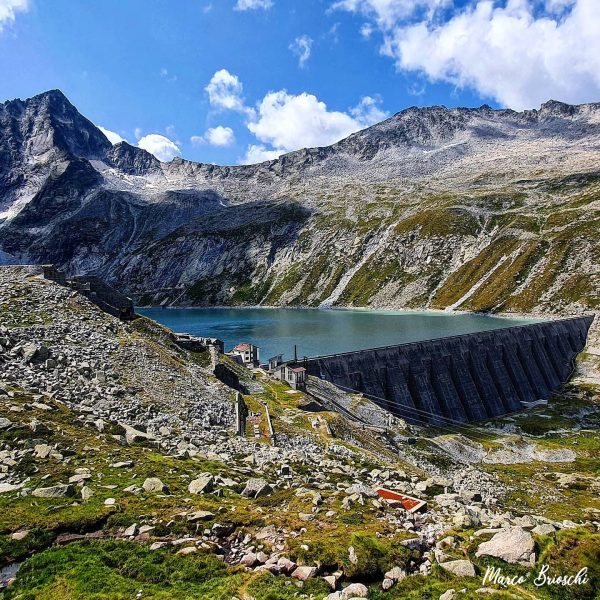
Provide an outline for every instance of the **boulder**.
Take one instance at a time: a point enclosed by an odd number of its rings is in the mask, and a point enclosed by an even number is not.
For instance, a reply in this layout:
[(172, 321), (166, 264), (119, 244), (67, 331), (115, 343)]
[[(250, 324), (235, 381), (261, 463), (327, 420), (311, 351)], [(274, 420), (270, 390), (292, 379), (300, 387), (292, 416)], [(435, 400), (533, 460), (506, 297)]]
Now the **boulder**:
[(22, 488), (24, 484), (16, 484), (18, 485), (7, 483), (0, 483), (0, 494), (5, 493), (16, 491)]
[(377, 498), (379, 497), (376, 491), (369, 487), (361, 483), (355, 483), (347, 488), (345, 492), (347, 495), (351, 495), (356, 494), (365, 496), (371, 498)]
[(73, 486), (69, 484), (57, 484), (57, 485), (44, 488), (38, 488), (32, 491), (32, 495), (36, 497), (45, 498), (59, 498), (71, 496), (75, 493)]
[(130, 460), (128, 461), (124, 461), (113, 463), (109, 465), (112, 468), (129, 468), (133, 466), (134, 462)]
[(272, 492), (272, 488), (266, 480), (259, 478), (252, 478), (248, 480), (244, 489), (242, 492), (242, 496), (249, 498), (258, 498), (258, 497), (270, 494)]
[(188, 488), (189, 492), (196, 495), (211, 492), (214, 488), (214, 477), (211, 475), (204, 475), (190, 482)]
[(0, 419), (0, 430), (4, 430), (8, 428), (12, 425), (12, 421), (11, 421), (8, 419), (3, 417), (1, 418)]
[(158, 478), (154, 477), (149, 477), (143, 482), (142, 486), (145, 492), (150, 493), (159, 493), (163, 492), (168, 491), (168, 487)]
[(532, 564), (535, 560), (535, 544), (532, 535), (528, 532), (519, 527), (509, 527), (495, 534), (492, 539), (479, 545), (476, 555), (478, 557), (486, 555), (502, 559), (506, 562), (511, 563)]
[(277, 566), (281, 569), (282, 572), (287, 573), (291, 573), (297, 566), (295, 562), (285, 557), (280, 557), (277, 562)]
[(240, 561), (240, 564), (249, 567), (253, 567), (257, 562), (257, 556), (254, 552), (249, 552), (242, 557)]
[(534, 534), (542, 536), (543, 535), (549, 535), (556, 532), (556, 528), (552, 525), (548, 523), (541, 523), (535, 527), (531, 530)]
[(311, 566), (300, 566), (295, 569), (292, 574), (292, 577), (297, 579), (301, 581), (305, 581), (310, 578), (313, 578), (317, 573), (317, 567)]
[(94, 494), (93, 490), (89, 487), (85, 486), (81, 488), (80, 493), (83, 501), (84, 500), (85, 501), (91, 498)]
[(456, 576), (461, 577), (474, 577), (476, 576), (474, 565), (468, 560), (454, 560), (441, 563), (440, 562), (440, 566), (446, 571)]
[(136, 429), (124, 423), (118, 423), (125, 431), (125, 439), (127, 444), (131, 445), (137, 442), (142, 442), (155, 440), (154, 436), (145, 432)]
[(204, 521), (214, 518), (215, 514), (209, 511), (201, 511), (203, 510), (191, 513), (186, 516), (187, 521), (191, 522)]
[(440, 595), (439, 600), (454, 600), (456, 597), (456, 593), (454, 589), (450, 589)]
[(364, 598), (368, 597), (369, 590), (364, 584), (358, 583), (352, 583), (346, 587), (342, 590), (341, 597), (344, 600), (355, 598)]
[(390, 579), (395, 582), (398, 582), (406, 578), (407, 574), (405, 570), (400, 567), (395, 566), (384, 574), (385, 579)]

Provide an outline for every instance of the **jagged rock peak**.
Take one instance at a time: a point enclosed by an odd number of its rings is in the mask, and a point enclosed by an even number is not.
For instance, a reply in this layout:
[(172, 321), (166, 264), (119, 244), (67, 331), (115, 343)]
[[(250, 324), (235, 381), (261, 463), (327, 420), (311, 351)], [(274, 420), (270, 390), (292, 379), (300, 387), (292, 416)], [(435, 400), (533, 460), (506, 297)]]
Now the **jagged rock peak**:
[(62, 91), (55, 89), (37, 95), (25, 100), (17, 99), (0, 104), (0, 134), (5, 134), (14, 143), (25, 142), (23, 146), (26, 153), (34, 156), (43, 154), (51, 150), (56, 150), (74, 156), (91, 159), (102, 158), (111, 145), (102, 132), (89, 120), (79, 113), (77, 109), (67, 98)]

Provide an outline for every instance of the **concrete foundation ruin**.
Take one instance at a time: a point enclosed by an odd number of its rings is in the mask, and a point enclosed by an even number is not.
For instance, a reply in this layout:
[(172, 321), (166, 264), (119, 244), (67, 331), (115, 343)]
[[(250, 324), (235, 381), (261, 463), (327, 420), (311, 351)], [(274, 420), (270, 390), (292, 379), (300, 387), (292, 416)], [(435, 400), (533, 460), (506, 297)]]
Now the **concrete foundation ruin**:
[(588, 332), (594, 316), (583, 316), (405, 344), (306, 359), (304, 364), (309, 374), (328, 381), (346, 391), (355, 390), (395, 415), (415, 424), (445, 426), (452, 422), (474, 422), (522, 410), (528, 403), (548, 399), (553, 392), (568, 380), (574, 368), (574, 359), (585, 347)]

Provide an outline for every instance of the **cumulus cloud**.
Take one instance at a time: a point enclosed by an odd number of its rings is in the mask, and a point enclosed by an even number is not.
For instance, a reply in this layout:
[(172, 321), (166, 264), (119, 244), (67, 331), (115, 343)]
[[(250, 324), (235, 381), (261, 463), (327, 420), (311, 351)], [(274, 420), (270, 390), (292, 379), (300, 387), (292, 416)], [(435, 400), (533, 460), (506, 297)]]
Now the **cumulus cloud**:
[(271, 8), (273, 4), (272, 0), (238, 0), (235, 6), (235, 10), (244, 11), (248, 10), (263, 9), (267, 10), (267, 9)]
[(237, 76), (232, 74), (227, 69), (222, 69), (214, 73), (214, 74), (204, 90), (208, 93), (210, 105), (216, 108), (235, 111), (249, 114), (252, 110), (246, 106), (242, 95), (243, 91), (243, 85)]
[(551, 98), (573, 103), (597, 101), (600, 95), (600, 3), (594, 0), (507, 0), (500, 3), (489, 0), (479, 0), (462, 8), (431, 15), (445, 3), (432, 0), (419, 0), (413, 4), (429, 11), (427, 17), (417, 18), (417, 12), (401, 12), (410, 3), (399, 0), (344, 0), (335, 4), (339, 8), (362, 12), (377, 23), (384, 36), (383, 52), (394, 59), (399, 70), (420, 73), (433, 82), (446, 82), (456, 86), (474, 89), (482, 96), (492, 98), (503, 105), (516, 109), (532, 108)]
[(97, 126), (107, 138), (113, 145), (126, 140), (117, 133), (113, 131), (107, 129), (101, 126)]
[(182, 155), (180, 149), (171, 139), (159, 134), (148, 134), (138, 140), (138, 146), (154, 155), (157, 159), (163, 162), (171, 161), (174, 157)]
[(248, 128), (259, 141), (272, 145), (274, 150), (289, 151), (307, 147), (325, 146), (335, 142), (358, 130), (385, 118), (386, 114), (378, 106), (378, 101), (370, 97), (363, 98), (357, 107), (351, 109), (349, 113), (329, 110), (324, 102), (318, 100), (316, 96), (306, 93), (292, 95), (284, 90), (269, 92), (259, 104), (256, 119), (248, 123)]
[(191, 136), (190, 141), (196, 145), (207, 144), (220, 147), (224, 147), (231, 146), (235, 140), (234, 132), (230, 127), (220, 126), (207, 129), (203, 136)]
[[(356, 131), (386, 118), (388, 114), (381, 109), (381, 99), (377, 97), (364, 96), (357, 105), (346, 112), (331, 110), (314, 95), (305, 92), (295, 95), (283, 90), (269, 92), (257, 103), (256, 108), (247, 106), (242, 96), (243, 87), (239, 77), (223, 69), (216, 72), (205, 89), (209, 97), (211, 105), (223, 110), (227, 109), (245, 114), (247, 128), (256, 138), (258, 143), (250, 144), (244, 157), (241, 162), (250, 163), (274, 159), (284, 153), (304, 148), (329, 145)], [(212, 135), (213, 139), (225, 139), (225, 128), (216, 127)], [(192, 143), (209, 143), (207, 133), (203, 136), (193, 136)]]
[(29, 0), (0, 0), (0, 33), (4, 28), (4, 27), (14, 22), (18, 12), (24, 12), (28, 10), (29, 6)]
[(320, 101), (312, 94), (304, 93), (293, 95), (284, 90), (268, 93), (259, 104), (256, 118), (247, 124), (248, 128), (261, 143), (250, 146), (242, 162), (251, 163), (274, 159), (284, 153), (308, 147), (327, 146), (365, 127), (381, 120), (388, 115), (378, 107), (379, 100), (369, 97), (364, 97), (359, 104), (348, 112), (330, 111), (324, 102)]
[(310, 57), (313, 43), (313, 39), (307, 35), (303, 35), (298, 37), (289, 45), (289, 49), (298, 57), (298, 63), (301, 68), (305, 67), (306, 63)]

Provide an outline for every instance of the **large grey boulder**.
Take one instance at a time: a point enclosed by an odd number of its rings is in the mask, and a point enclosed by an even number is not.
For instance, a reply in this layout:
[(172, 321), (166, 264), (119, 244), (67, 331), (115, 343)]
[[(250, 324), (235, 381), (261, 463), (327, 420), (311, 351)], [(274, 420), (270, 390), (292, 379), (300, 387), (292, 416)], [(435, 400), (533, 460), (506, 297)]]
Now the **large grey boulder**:
[(214, 488), (214, 477), (211, 475), (204, 475), (192, 481), (191, 481), (188, 487), (189, 492), (196, 495), (211, 492)]
[(344, 492), (348, 495), (356, 494), (365, 496), (371, 498), (378, 498), (378, 493), (371, 488), (361, 483), (355, 483), (347, 488)]
[(156, 438), (152, 435), (134, 428), (125, 423), (118, 423), (124, 429), (125, 433), (125, 439), (128, 445), (131, 445), (137, 442), (154, 441)]
[(475, 577), (476, 574), (474, 566), (469, 560), (455, 560), (441, 563), (440, 562), (440, 566), (446, 571), (456, 576), (463, 577)]
[(292, 574), (292, 577), (302, 581), (312, 578), (317, 574), (317, 567), (311, 566), (298, 566)]
[(168, 491), (168, 488), (159, 478), (153, 477), (145, 479), (142, 485), (143, 489), (148, 493), (158, 493)]
[(530, 564), (535, 562), (535, 554), (534, 550), (535, 546), (534, 540), (531, 534), (519, 527), (509, 527), (495, 534), (492, 539), (479, 545), (476, 555), (478, 557), (486, 555), (499, 558), (509, 563), (515, 563)]
[(73, 485), (67, 484), (57, 484), (57, 485), (44, 488), (38, 488), (32, 491), (32, 496), (43, 498), (59, 498), (66, 497), (74, 495), (75, 491)]
[(258, 498), (258, 497), (270, 494), (272, 492), (272, 488), (266, 480), (259, 478), (253, 478), (248, 480), (244, 489), (242, 492), (242, 496), (249, 498)]
[(367, 587), (363, 584), (359, 583), (352, 583), (341, 591), (341, 599), (346, 600), (353, 598), (364, 598), (368, 597), (369, 592)]

